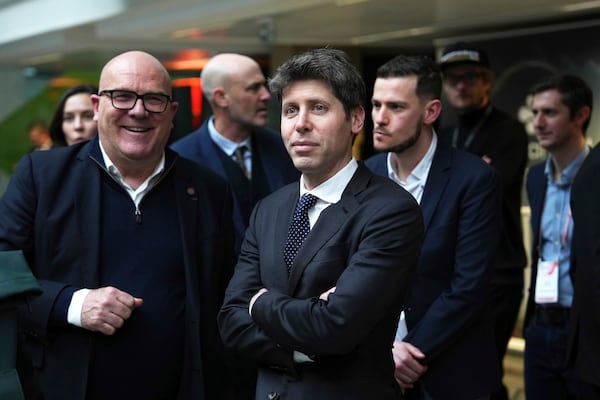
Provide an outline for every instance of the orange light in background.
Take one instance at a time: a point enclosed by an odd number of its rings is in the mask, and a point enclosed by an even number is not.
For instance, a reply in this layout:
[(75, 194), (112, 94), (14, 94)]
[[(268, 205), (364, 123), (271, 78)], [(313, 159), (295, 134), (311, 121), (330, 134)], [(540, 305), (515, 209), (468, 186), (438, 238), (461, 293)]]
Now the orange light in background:
[(210, 54), (206, 50), (198, 49), (188, 49), (177, 52), (174, 59), (166, 61), (163, 63), (166, 68), (173, 71), (192, 70), (202, 70), (210, 58)]
[(200, 126), (201, 121), (202, 109), (201, 78), (197, 77), (191, 78), (181, 78), (173, 80), (173, 88), (190, 87), (190, 103), (192, 118), (192, 124), (193, 130)]
[[(199, 76), (201, 71), (211, 57), (208, 51), (201, 49), (186, 49), (176, 53), (174, 59), (162, 62), (166, 68), (171, 71), (197, 71), (197, 76)], [(189, 87), (190, 91), (190, 103), (192, 118), (192, 125), (195, 130), (201, 124), (202, 104), (201, 79), (199, 77), (193, 77), (189, 78), (179, 78), (173, 80), (173, 88)]]
[(82, 79), (65, 76), (61, 76), (53, 79), (52, 79), (50, 83), (50, 87), (57, 88), (67, 88), (86, 83)]

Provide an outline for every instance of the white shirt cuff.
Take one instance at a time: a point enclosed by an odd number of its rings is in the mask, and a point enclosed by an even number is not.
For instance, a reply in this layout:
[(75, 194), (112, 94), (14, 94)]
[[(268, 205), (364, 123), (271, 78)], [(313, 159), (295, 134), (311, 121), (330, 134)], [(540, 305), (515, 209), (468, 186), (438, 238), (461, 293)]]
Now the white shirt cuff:
[(400, 317), (397, 329), (395, 340), (398, 341), (402, 341), (407, 334), (407, 328), (405, 315), (404, 311), (402, 311)]
[(295, 363), (299, 363), (314, 362), (314, 360), (309, 356), (303, 353), (298, 351), (294, 351), (293, 354), (293, 358)]
[(81, 322), (81, 314), (83, 306), (84, 301), (87, 295), (91, 290), (89, 289), (80, 289), (73, 293), (71, 301), (68, 310), (67, 319), (68, 323), (74, 325), (78, 327), (82, 327)]
[(262, 288), (252, 297), (249, 303), (249, 313), (251, 317), (252, 315), (252, 309), (256, 301), (263, 293), (267, 292), (267, 289), (263, 288)]

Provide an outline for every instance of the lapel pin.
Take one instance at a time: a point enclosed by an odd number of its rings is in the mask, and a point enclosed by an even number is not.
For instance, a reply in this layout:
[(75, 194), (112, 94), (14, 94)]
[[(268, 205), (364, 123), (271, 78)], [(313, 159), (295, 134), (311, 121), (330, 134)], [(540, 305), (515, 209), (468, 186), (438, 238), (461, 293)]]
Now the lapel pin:
[(186, 193), (194, 200), (197, 200), (196, 193), (195, 189), (193, 187), (189, 187), (186, 189)]

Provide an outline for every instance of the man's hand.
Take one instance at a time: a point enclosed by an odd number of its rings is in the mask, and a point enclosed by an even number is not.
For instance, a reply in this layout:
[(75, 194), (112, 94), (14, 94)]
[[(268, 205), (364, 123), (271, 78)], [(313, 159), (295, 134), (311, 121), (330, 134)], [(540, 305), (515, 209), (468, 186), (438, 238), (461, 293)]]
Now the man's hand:
[(142, 305), (144, 300), (137, 298), (125, 292), (109, 286), (90, 291), (85, 298), (81, 313), (81, 324), (83, 328), (93, 331), (97, 331), (107, 335), (113, 335), (124, 323), (131, 315), (134, 309)]
[(427, 367), (419, 362), (419, 359), (424, 359), (425, 355), (416, 347), (407, 342), (395, 341), (393, 347), (393, 356), (395, 364), (395, 371), (394, 375), (397, 382), (403, 390), (414, 387), (413, 385), (427, 369)]

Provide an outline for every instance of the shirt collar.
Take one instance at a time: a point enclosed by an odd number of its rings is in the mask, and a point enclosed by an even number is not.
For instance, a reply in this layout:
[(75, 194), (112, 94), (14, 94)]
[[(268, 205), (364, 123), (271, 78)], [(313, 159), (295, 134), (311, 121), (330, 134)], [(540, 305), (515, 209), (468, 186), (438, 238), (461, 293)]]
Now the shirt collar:
[(305, 188), (303, 175), (300, 178), (300, 196), (309, 192), (320, 199), (330, 204), (337, 203), (341, 198), (342, 194), (358, 167), (357, 162), (353, 157), (350, 162), (333, 176), (310, 191)]
[(246, 138), (242, 142), (238, 143), (232, 141), (225, 137), (217, 131), (214, 125), (214, 116), (210, 116), (208, 123), (208, 129), (210, 137), (227, 155), (232, 156), (237, 148), (242, 145), (245, 145), (247, 149), (251, 151), (251, 142), (250, 137)]
[[(575, 177), (584, 160), (590, 151), (589, 146), (586, 145), (575, 158), (563, 171), (559, 182), (556, 183), (560, 184), (571, 184)], [(554, 180), (552, 178), (554, 170), (554, 165), (552, 162), (552, 158), (551, 156), (546, 159), (544, 172), (549, 182)]]
[[(423, 157), (411, 172), (406, 182), (421, 181), (426, 181), (434, 156), (438, 141), (435, 130), (432, 136), (432, 140), (427, 151)], [(392, 167), (392, 163), (391, 159), (392, 153), (390, 152), (387, 156), (387, 163), (388, 177), (397, 182), (402, 182)]]
[[(99, 145), (103, 160), (107, 170), (111, 176), (112, 176), (123, 186), (127, 189), (134, 190), (124, 181), (120, 172), (116, 166), (109, 157), (104, 148), (101, 141), (99, 140)], [(161, 158), (158, 164), (153, 172), (144, 182), (138, 189), (133, 191), (139, 191), (145, 189), (151, 181), (155, 181), (158, 176), (164, 171), (165, 161), (165, 154), (163, 150)]]

